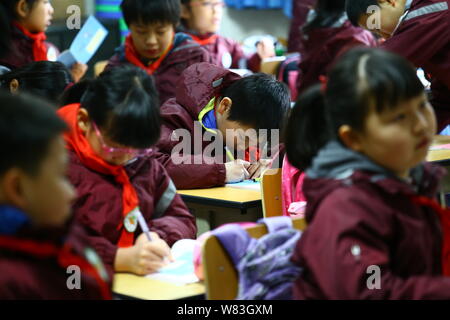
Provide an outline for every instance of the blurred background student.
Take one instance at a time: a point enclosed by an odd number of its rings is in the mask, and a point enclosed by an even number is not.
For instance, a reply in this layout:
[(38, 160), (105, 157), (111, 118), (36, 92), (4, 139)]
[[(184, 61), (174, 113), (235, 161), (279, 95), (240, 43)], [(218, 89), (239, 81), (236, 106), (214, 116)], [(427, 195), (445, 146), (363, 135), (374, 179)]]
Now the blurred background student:
[(56, 106), (65, 90), (74, 84), (70, 71), (61, 62), (41, 61), (37, 62), (34, 62), (6, 73), (0, 76), (0, 88), (7, 90), (14, 94), (17, 94), (25, 92), (47, 100)]
[[(0, 65), (13, 69), (24, 66), (34, 61), (55, 61), (59, 54), (59, 50), (53, 45), (45, 40), (47, 39), (45, 32), (51, 24), (53, 16), (54, 10), (49, 0), (2, 0), (0, 3), (0, 30), (2, 30), (2, 38), (3, 43), (8, 43), (8, 52), (0, 58)], [(75, 63), (72, 68), (71, 72), (73, 77), (76, 82), (80, 80), (87, 71), (87, 66), (79, 63)]]
[(222, 0), (181, 0), (182, 5), (181, 18), (181, 27), (178, 29), (188, 34), (199, 44), (209, 52), (213, 63), (221, 67), (237, 69), (249, 69), (254, 72), (259, 72), (262, 59), (276, 56), (274, 44), (271, 39), (263, 38), (257, 45), (257, 53), (246, 56), (241, 46), (236, 40), (219, 35), (220, 26), (222, 21), (223, 11), (226, 3)]

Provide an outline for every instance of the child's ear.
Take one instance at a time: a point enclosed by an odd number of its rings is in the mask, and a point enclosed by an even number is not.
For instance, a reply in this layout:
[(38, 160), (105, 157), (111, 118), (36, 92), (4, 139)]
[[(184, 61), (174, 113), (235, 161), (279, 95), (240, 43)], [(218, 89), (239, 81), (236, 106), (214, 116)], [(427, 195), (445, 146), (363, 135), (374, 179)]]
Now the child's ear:
[(20, 84), (19, 85), (19, 81), (17, 79), (13, 79), (10, 83), (9, 88), (10, 86), (10, 91), (13, 95), (14, 94), (18, 93)]
[(29, 15), (30, 9), (26, 0), (19, 0), (16, 5), (16, 12), (19, 18), (24, 19)]
[(223, 116), (223, 115), (228, 114), (230, 110), (232, 105), (232, 101), (230, 98), (226, 97), (222, 99), (217, 107), (216, 111)]
[(190, 11), (188, 5), (184, 4), (182, 4), (181, 7), (181, 14), (180, 16), (182, 19), (189, 20), (191, 16), (190, 13)]
[(88, 131), (89, 131), (91, 126), (90, 121), (89, 114), (87, 110), (83, 108), (80, 108), (77, 115), (77, 121), (79, 129), (86, 135)]
[(23, 177), (23, 173), (20, 169), (16, 168), (12, 168), (7, 172), (3, 176), (3, 177), (0, 181), (0, 187), (2, 190), (3, 199), (1, 200), (23, 209), (27, 207), (27, 201), (22, 182)]
[(348, 125), (344, 125), (339, 128), (338, 134), (341, 141), (344, 145), (345, 146), (350, 149), (358, 152), (362, 150), (362, 146), (360, 137), (358, 133)]

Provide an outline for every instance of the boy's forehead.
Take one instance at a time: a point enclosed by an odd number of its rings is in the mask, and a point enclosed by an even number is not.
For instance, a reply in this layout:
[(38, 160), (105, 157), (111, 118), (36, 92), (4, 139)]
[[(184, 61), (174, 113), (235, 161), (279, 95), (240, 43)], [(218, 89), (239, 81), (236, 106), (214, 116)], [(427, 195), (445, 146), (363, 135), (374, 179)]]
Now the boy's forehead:
[(169, 27), (173, 25), (172, 24), (171, 22), (161, 21), (156, 21), (152, 22), (140, 20), (131, 24), (134, 25), (137, 27), (142, 28), (146, 28), (150, 29), (159, 28)]

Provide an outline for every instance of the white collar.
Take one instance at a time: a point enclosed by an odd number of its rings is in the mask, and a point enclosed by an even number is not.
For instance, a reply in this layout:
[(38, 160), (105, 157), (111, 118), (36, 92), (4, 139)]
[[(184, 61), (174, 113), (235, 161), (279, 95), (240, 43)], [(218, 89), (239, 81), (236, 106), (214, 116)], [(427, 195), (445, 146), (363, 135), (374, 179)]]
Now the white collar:
[(399, 21), (396, 27), (392, 33), (391, 36), (393, 36), (401, 24), (407, 16), (409, 13), (413, 0), (407, 0), (405, 6), (405, 10), (404, 14), (400, 17)]

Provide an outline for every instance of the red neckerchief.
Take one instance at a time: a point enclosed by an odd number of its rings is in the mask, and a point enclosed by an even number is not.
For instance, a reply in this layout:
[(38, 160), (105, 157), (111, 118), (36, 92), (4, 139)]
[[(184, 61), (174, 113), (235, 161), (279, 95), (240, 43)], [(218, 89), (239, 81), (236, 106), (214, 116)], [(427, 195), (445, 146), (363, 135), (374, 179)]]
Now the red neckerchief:
[(125, 43), (125, 56), (127, 60), (134, 65), (142, 69), (146, 70), (149, 75), (151, 75), (158, 69), (162, 62), (166, 57), (172, 49), (174, 44), (174, 38), (172, 38), (171, 44), (163, 53), (158, 59), (149, 65), (145, 65), (139, 58), (139, 56), (133, 42), (131, 34), (127, 36)]
[(24, 35), (33, 40), (33, 53), (34, 61), (48, 61), (47, 52), (48, 50), (45, 41), (47, 38), (44, 32), (34, 33), (29, 32), (29, 31), (19, 24), (13, 21), (13, 25), (21, 31)]
[(201, 46), (202, 46), (214, 43), (217, 40), (218, 36), (217, 34), (212, 34), (206, 37), (200, 37), (193, 34), (189, 33), (193, 40)]
[(29, 240), (21, 239), (14, 237), (0, 235), (0, 247), (15, 252), (22, 252), (36, 257), (41, 259), (50, 258), (55, 258), (60, 266), (65, 269), (73, 264), (80, 268), (82, 273), (86, 274), (94, 278), (99, 287), (102, 298), (109, 301), (112, 298), (109, 286), (105, 280), (103, 280), (96, 268), (92, 265), (84, 258), (74, 253), (72, 249), (69, 245), (64, 245), (63, 247), (59, 247), (52, 243), (48, 242), (40, 242)]
[[(136, 191), (130, 181), (124, 166), (116, 166), (109, 164), (97, 155), (92, 149), (89, 143), (79, 128), (77, 121), (78, 111), (81, 104), (72, 104), (59, 109), (57, 112), (61, 118), (67, 122), (71, 130), (63, 135), (67, 144), (67, 148), (74, 151), (77, 155), (82, 164), (90, 169), (100, 173), (114, 176), (116, 182), (123, 186), (122, 196), (123, 212), (122, 211), (123, 219), (138, 206), (139, 202)], [(122, 229), (121, 235), (117, 245), (121, 248), (131, 247), (134, 243), (134, 233), (128, 232), (124, 226), (123, 220), (121, 220), (118, 226), (118, 230)]]
[(442, 207), (436, 200), (423, 196), (410, 196), (413, 203), (419, 206), (423, 206), (428, 207), (434, 210), (438, 215), (441, 223), (443, 235), (442, 252), (442, 271), (445, 276), (450, 276), (450, 210)]

